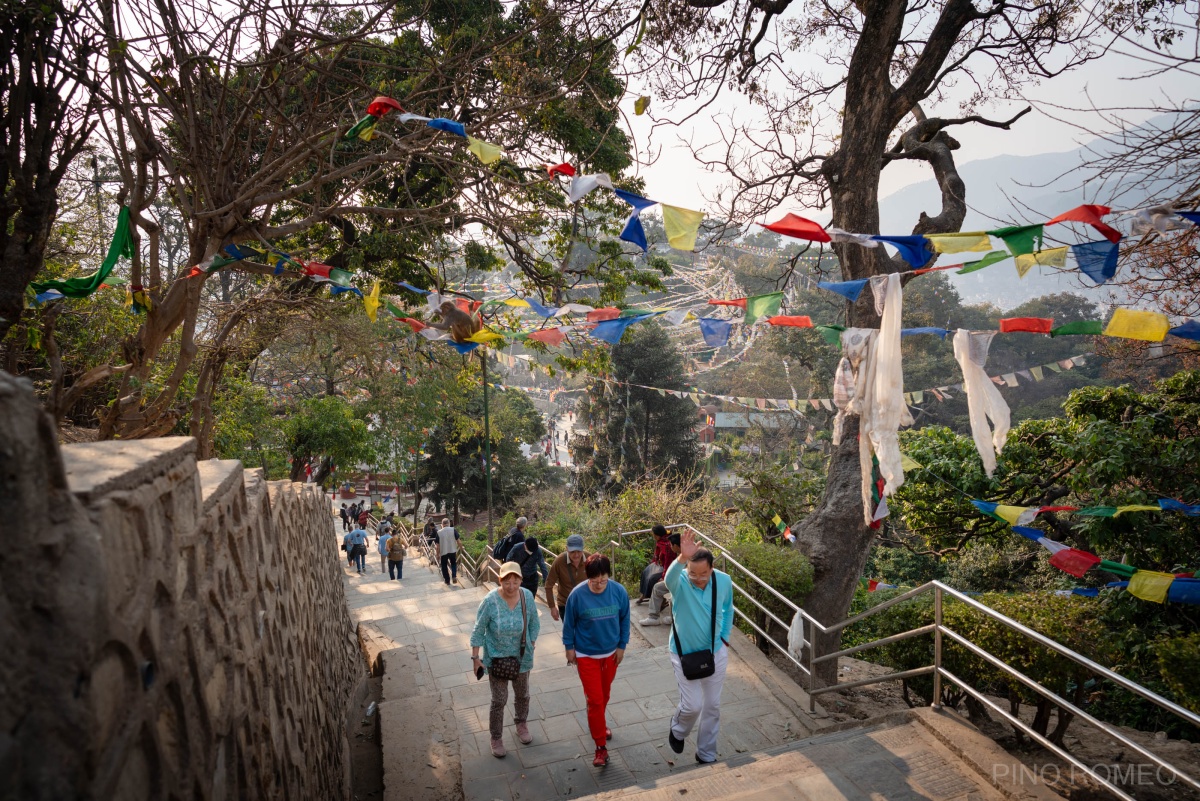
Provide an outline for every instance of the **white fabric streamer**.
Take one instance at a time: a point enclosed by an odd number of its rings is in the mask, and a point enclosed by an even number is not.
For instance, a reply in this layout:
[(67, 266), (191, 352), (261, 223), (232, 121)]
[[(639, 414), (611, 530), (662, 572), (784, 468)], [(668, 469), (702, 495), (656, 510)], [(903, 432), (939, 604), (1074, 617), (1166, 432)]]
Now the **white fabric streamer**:
[(863, 360), (868, 352), (877, 332), (871, 329), (849, 328), (841, 333), (843, 357), (836, 371), (833, 391), (834, 401), (839, 411), (834, 420), (833, 443), (836, 447), (840, 443), (846, 417), (851, 413), (858, 414), (857, 408), (851, 411), (859, 386), (857, 380)]
[[(1011, 423), (1009, 408), (999, 390), (984, 370), (994, 332), (974, 332), (964, 329), (958, 329), (954, 336), (953, 343), (955, 356), (963, 372), (972, 436), (983, 463), (987, 476), (991, 477), (996, 467), (996, 457), (1003, 449)], [(991, 420), (992, 430), (988, 428), (987, 420)]]
[(685, 320), (690, 312), (688, 309), (675, 309), (664, 314), (663, 318), (675, 326), (681, 325)]
[(848, 243), (857, 244), (866, 247), (878, 247), (880, 242), (873, 239), (868, 235), (851, 233), (835, 227), (830, 227), (825, 229), (831, 238), (832, 242), (839, 243)]
[(604, 172), (592, 175), (577, 175), (572, 178), (568, 193), (571, 203), (576, 203), (596, 188), (602, 186), (611, 190), (613, 186), (609, 175)]
[(803, 617), (798, 610), (794, 616), (789, 630), (788, 639), (788, 651), (799, 660), (801, 656), (804, 644), (804, 634)]

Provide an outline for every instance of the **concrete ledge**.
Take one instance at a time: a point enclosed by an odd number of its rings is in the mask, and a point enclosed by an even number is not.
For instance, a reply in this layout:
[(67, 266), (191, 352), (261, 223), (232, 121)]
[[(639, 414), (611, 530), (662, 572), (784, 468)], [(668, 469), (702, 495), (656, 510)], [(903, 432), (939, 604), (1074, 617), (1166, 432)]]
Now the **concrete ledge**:
[(199, 476), (201, 491), (201, 514), (208, 512), (220, 497), (233, 490), (234, 486), (243, 483), (244, 475), (241, 462), (237, 460), (224, 460), (213, 459), (197, 462), (197, 472)]
[(62, 456), (70, 491), (87, 503), (112, 492), (129, 491), (143, 487), (195, 454), (196, 442), (192, 437), (165, 437), (154, 439), (76, 443), (62, 446)]

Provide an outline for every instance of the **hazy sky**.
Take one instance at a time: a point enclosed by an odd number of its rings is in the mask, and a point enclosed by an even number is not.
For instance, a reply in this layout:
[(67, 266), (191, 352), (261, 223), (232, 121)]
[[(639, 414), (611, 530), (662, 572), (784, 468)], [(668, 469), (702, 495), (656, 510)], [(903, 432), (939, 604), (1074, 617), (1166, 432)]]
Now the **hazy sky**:
[[(1139, 109), (1150, 104), (1162, 105), (1169, 101), (1196, 101), (1200, 79), (1177, 73), (1162, 77), (1136, 79), (1147, 66), (1127, 56), (1111, 55), (1026, 91), (1026, 100), (1002, 103), (981, 112), (994, 119), (1007, 119), (1028, 104), (1035, 108), (1009, 131), (979, 125), (964, 125), (951, 128), (951, 134), (963, 144), (956, 156), (959, 164), (1004, 154), (1021, 155), (1070, 151), (1095, 137), (1050, 116), (1067, 117), (1101, 132), (1103, 122), (1093, 114), (1074, 114), (1051, 106), (1087, 107), (1094, 104), (1129, 109), (1121, 115), (1137, 123), (1153, 115)], [(762, 115), (762, 110), (749, 105), (741, 98), (730, 95), (714, 107), (716, 112), (698, 118), (683, 128), (660, 128), (652, 134), (649, 116), (635, 117), (631, 108), (639, 91), (633, 91), (623, 102), (631, 130), (645, 162), (647, 146), (660, 153), (655, 164), (642, 164), (636, 171), (646, 178), (648, 196), (665, 203), (716, 211), (715, 195), (729, 180), (721, 174), (706, 172), (680, 141), (689, 139), (698, 145), (718, 140), (719, 117), (725, 113)], [(932, 173), (921, 163), (903, 161), (884, 170), (882, 193), (884, 197), (908, 184), (931, 179)], [(771, 219), (787, 211), (805, 213), (824, 222), (829, 214), (797, 204), (784, 204)], [(925, 108), (928, 114), (956, 115), (957, 102)]]

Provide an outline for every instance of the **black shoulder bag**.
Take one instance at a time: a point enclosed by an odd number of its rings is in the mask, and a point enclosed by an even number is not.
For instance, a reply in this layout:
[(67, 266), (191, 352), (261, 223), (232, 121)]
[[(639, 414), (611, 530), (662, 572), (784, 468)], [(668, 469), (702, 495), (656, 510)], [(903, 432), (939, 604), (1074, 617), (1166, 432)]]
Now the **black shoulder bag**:
[(489, 668), (490, 675), (501, 680), (514, 680), (519, 676), (521, 664), (526, 648), (527, 613), (524, 592), (519, 590), (521, 602), (523, 624), (520, 645), (520, 657), (494, 657), (491, 661)]
[(690, 681), (698, 680), (712, 676), (715, 672), (715, 665), (714, 652), (716, 639), (715, 633), (717, 598), (716, 575), (715, 572), (710, 578), (712, 585), (712, 610), (710, 640), (711, 648), (684, 654), (678, 636), (674, 621), (674, 615), (672, 619), (672, 633), (675, 638), (676, 646), (679, 653), (681, 668), (685, 678)]

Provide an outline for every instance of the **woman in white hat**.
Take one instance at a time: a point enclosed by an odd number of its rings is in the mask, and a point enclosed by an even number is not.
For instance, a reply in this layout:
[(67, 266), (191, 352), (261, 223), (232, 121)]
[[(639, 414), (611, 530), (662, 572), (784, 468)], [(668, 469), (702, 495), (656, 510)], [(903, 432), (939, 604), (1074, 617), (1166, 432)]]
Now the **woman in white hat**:
[(539, 615), (533, 595), (522, 587), (522, 569), (515, 561), (502, 564), (499, 575), (499, 588), (490, 592), (479, 605), (475, 625), (470, 638), (473, 670), (479, 679), (487, 670), (492, 694), (489, 723), (492, 754), (499, 759), (506, 755), (503, 739), (503, 716), (508, 697), (508, 685), (511, 680), (515, 695), (514, 720), (519, 741), (525, 745), (533, 741), (526, 721), (530, 704), (529, 673), (532, 668), (534, 645), (540, 631)]

